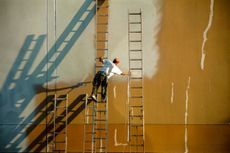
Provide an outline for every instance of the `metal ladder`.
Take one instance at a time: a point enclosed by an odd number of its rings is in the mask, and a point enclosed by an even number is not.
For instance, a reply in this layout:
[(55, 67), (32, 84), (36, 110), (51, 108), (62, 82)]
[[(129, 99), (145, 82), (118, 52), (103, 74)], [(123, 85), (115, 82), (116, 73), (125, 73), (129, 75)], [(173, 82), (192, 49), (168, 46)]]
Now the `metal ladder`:
[(129, 148), (130, 152), (145, 152), (144, 145), (144, 104), (143, 83), (143, 62), (142, 41), (142, 14), (141, 10), (137, 10), (139, 11), (129, 11), (128, 14), (128, 37), (129, 59), (129, 70), (131, 73), (131, 75), (128, 80), (128, 84), (129, 100), (128, 99), (129, 115)]
[(96, 0), (96, 63), (95, 74), (102, 66), (100, 62), (98, 62), (99, 57), (109, 58), (108, 57), (108, 26), (109, 8), (109, 0)]
[[(57, 97), (56, 93), (54, 96), (54, 100), (49, 104), (51, 105), (53, 109), (47, 112), (47, 125), (48, 127), (52, 127), (52, 129), (48, 131), (46, 140), (47, 142), (47, 152), (58, 153), (67, 153), (67, 124), (68, 104), (68, 94), (64, 95), (61, 95)], [(62, 129), (60, 130), (57, 129)]]
[(86, 93), (85, 100), (85, 110), (84, 114), (85, 112), (84, 123), (84, 128), (83, 145), (83, 153), (93, 153), (95, 152), (93, 139), (93, 135), (95, 134), (93, 126), (94, 124), (94, 117), (95, 119), (94, 110), (94, 103), (88, 99), (88, 95)]
[[(101, 57), (108, 58), (108, 27), (109, 7), (109, 0), (96, 0), (96, 66), (95, 64), (96, 68), (95, 67), (96, 72), (102, 67), (101, 63), (97, 60)], [(93, 112), (95, 117), (93, 123), (93, 130), (94, 134), (93, 137), (94, 147), (95, 153), (99, 152), (103, 153), (107, 153), (108, 137), (108, 99), (106, 99), (106, 102), (102, 102), (100, 89), (97, 91), (99, 91), (97, 95), (98, 99), (98, 103), (94, 102), (94, 112)]]

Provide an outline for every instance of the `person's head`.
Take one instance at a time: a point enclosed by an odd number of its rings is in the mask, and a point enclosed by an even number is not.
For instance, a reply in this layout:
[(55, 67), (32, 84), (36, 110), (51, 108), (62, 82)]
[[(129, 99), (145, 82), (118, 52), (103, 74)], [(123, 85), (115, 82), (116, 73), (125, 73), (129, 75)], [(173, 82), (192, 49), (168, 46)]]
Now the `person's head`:
[(119, 65), (120, 61), (118, 57), (116, 57), (115, 59), (114, 57), (113, 63), (117, 65), (118, 63)]

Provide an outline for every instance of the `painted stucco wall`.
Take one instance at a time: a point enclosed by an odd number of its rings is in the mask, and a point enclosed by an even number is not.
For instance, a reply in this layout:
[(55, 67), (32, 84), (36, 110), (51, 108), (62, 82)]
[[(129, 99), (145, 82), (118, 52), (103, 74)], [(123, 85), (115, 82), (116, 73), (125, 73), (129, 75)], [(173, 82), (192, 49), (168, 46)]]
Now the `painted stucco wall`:
[[(163, 0), (110, 0), (109, 32), (109, 58), (120, 57), (121, 61), (120, 68), (124, 71), (128, 71), (128, 10), (141, 8), (143, 15), (143, 40), (144, 62), (144, 87), (146, 136), (146, 150), (150, 152), (185, 152), (187, 148), (190, 152), (209, 151), (229, 152), (229, 147), (230, 97), (230, 63), (229, 47), (230, 39), (229, 0), (211, 0)], [(56, 8), (54, 7), (55, 1), (37, 0), (0, 0), (0, 30), (1, 34), (0, 43), (0, 112), (0, 152), (17, 152), (22, 151), (33, 152), (36, 145), (32, 145), (45, 128), (45, 116), (44, 111), (47, 98), (55, 92), (59, 94), (69, 94), (69, 104), (74, 103), (83, 94), (91, 92), (91, 81), (94, 73), (95, 43), (95, 28), (94, 11), (85, 11), (93, 9), (94, 3), (90, 0), (56, 0)], [(109, 151), (121, 151), (128, 149), (121, 145), (126, 143), (127, 127), (127, 77), (116, 76), (109, 81), (109, 122), (110, 126), (109, 137)], [(68, 126), (70, 143), (69, 142), (69, 152), (80, 152), (82, 148), (82, 127), (84, 111), (78, 109), (80, 102), (74, 109), (76, 115)], [(55, 50), (63, 51), (61, 56)], [(216, 141), (208, 139), (216, 137)], [(184, 135), (187, 128), (188, 135)], [(221, 131), (216, 134), (216, 130)]]

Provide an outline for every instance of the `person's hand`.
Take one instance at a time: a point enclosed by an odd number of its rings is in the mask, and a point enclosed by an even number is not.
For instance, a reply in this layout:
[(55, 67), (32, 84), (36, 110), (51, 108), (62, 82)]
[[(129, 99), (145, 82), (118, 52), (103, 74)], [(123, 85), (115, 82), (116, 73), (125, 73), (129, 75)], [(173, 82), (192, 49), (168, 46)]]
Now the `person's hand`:
[(127, 72), (125, 72), (120, 75), (130, 76), (131, 74), (131, 72), (129, 71)]

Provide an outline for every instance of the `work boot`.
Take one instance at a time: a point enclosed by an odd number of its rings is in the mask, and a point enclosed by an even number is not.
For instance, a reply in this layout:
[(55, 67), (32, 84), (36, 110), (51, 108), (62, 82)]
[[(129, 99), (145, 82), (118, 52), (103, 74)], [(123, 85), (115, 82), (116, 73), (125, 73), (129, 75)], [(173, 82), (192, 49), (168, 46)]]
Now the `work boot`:
[(97, 98), (94, 94), (90, 96), (92, 97), (91, 98), (95, 101), (97, 102)]

